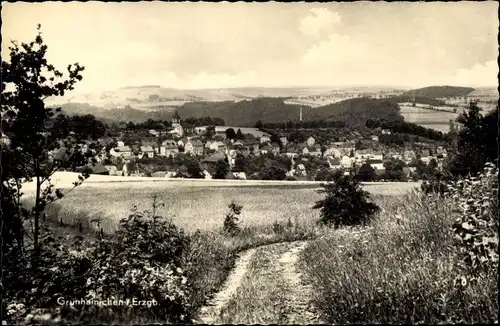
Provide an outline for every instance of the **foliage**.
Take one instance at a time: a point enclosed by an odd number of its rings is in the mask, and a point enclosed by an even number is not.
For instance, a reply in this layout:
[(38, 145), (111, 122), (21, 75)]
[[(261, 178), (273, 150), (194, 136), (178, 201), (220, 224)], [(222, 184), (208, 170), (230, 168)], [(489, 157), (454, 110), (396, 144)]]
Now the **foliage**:
[(327, 182), (335, 181), (340, 178), (343, 174), (342, 170), (332, 170), (328, 168), (321, 168), (316, 174), (314, 178), (315, 181), (329, 181)]
[(258, 174), (258, 178), (261, 180), (285, 180), (286, 176), (287, 170), (285, 170), (279, 162), (275, 160), (271, 160), (271, 161), (266, 162), (264, 167), (260, 170)]
[(397, 160), (392, 159), (392, 160), (385, 161), (384, 164), (385, 172), (383, 176), (383, 179), (389, 180), (400, 181), (404, 181), (406, 180), (406, 176), (403, 171), (404, 162)]
[(356, 177), (359, 181), (374, 181), (376, 176), (375, 174), (375, 170), (370, 164), (366, 163), (362, 164), (364, 165), (361, 165), (357, 172)]
[(227, 128), (225, 132), (226, 134), (226, 138), (231, 139), (231, 140), (236, 138), (236, 133), (234, 129), (232, 128), (228, 128), (228, 130)]
[(465, 177), (469, 174), (475, 175), (480, 172), (486, 162), (497, 162), (498, 154), (498, 109), (490, 113), (483, 117), (480, 113), (480, 109), (475, 102), (470, 102), (468, 111), (461, 114), (457, 119), (461, 126), (457, 136), (456, 148), (456, 152), (448, 168), (452, 175)]
[(234, 235), (238, 234), (241, 230), (237, 223), (238, 221), (238, 217), (241, 213), (243, 206), (239, 205), (238, 205), (233, 201), (228, 206), (230, 210), (229, 212), (224, 219), (223, 230), (226, 234), (234, 236)]
[(425, 87), (417, 89), (407, 91), (403, 93), (403, 96), (420, 96), (430, 98), (439, 98), (456, 97), (460, 97), (465, 96), (471, 93), (475, 89), (470, 87), (446, 86), (428, 86), (430, 87)]
[(221, 159), (216, 162), (215, 168), (214, 179), (224, 179), (230, 169), (229, 164), (225, 159)]
[(194, 159), (190, 159), (192, 160), (189, 160), (186, 167), (187, 173), (190, 178), (204, 178), (204, 175), (199, 163), (199, 162)]
[(316, 202), (312, 209), (320, 209), (321, 215), (319, 223), (324, 225), (337, 227), (342, 226), (349, 226), (361, 224), (365, 224), (380, 210), (376, 204), (369, 202), (370, 196), (368, 192), (361, 189), (360, 183), (352, 175), (343, 175), (334, 182), (322, 184), (323, 189), (317, 192), (326, 194), (325, 198)]
[[(70, 128), (54, 129), (54, 110), (45, 107), (44, 100), (49, 97), (62, 96), (68, 91), (73, 90), (76, 83), (82, 79), (81, 72), (85, 69), (78, 64), (67, 66), (68, 79), (62, 80), (63, 74), (46, 61), (47, 46), (44, 44), (38, 24), (38, 34), (32, 42), (19, 45), (14, 41), (10, 49), (10, 62), (2, 61), (2, 91), (1, 95), (2, 131), (10, 140), (10, 146), (2, 147), (2, 172), (1, 176), (2, 198), (2, 235), (8, 244), (3, 248), (11, 250), (15, 241), (19, 252), (24, 251), (24, 221), (29, 220), (33, 223), (31, 235), (32, 245), (38, 254), (41, 250), (42, 225), (44, 218), (44, 208), (50, 203), (62, 198), (65, 194), (59, 189), (55, 189), (50, 182), (51, 176), (62, 166), (73, 170), (90, 162), (95, 162), (94, 156), (100, 152), (100, 145), (96, 143), (88, 145), (89, 150), (84, 154), (81, 140), (83, 135), (74, 134)], [(36, 185), (34, 206), (29, 210), (20, 206), (21, 182), (31, 181), (34, 177)], [(89, 176), (86, 172), (74, 184), (75, 188)], [(72, 122), (81, 122), (81, 117), (75, 117)], [(6, 86), (12, 86), (9, 92)], [(53, 152), (54, 158), (48, 154)], [(74, 130), (81, 132), (81, 128)], [(39, 257), (36, 253), (33, 257)]]
[(498, 266), (498, 168), (492, 164), (488, 164), (482, 173), (477, 176), (461, 180), (451, 185), (449, 194), (452, 196), (457, 206), (461, 208), (462, 213), (453, 226), (460, 252), (467, 267), (471, 268), (476, 271), (481, 271), (496, 270)]
[[(187, 301), (190, 295), (187, 279), (184, 274), (182, 258), (189, 245), (189, 238), (171, 222), (156, 215), (157, 209), (162, 205), (153, 200), (153, 210), (141, 212), (136, 210), (130, 215), (120, 221), (120, 225), (115, 235), (92, 241), (85, 241), (79, 236), (71, 246), (63, 246), (52, 237), (44, 239), (40, 257), (41, 264), (34, 266), (29, 257), (34, 251), (27, 251), (28, 256), (16, 256), (14, 265), (9, 265), (4, 275), (8, 284), (5, 293), (7, 303), (24, 306), (23, 313), (11, 314), (9, 321), (31, 323), (41, 322), (40, 310), (53, 312), (52, 321), (80, 322), (89, 323), (102, 322), (107, 323), (160, 320), (177, 323), (189, 320), (190, 305)], [(150, 301), (150, 305), (121, 305), (108, 308), (97, 305), (60, 306), (58, 302), (62, 297), (66, 302), (74, 300), (127, 300)]]
[[(414, 123), (403, 121), (388, 121), (383, 119), (377, 120), (372, 119), (368, 119), (365, 124), (367, 128), (373, 129), (380, 128), (389, 130), (395, 133), (415, 135), (429, 139), (434, 140), (445, 140), (445, 136), (442, 132), (420, 126)], [(380, 135), (383, 136), (388, 136), (386, 135)]]

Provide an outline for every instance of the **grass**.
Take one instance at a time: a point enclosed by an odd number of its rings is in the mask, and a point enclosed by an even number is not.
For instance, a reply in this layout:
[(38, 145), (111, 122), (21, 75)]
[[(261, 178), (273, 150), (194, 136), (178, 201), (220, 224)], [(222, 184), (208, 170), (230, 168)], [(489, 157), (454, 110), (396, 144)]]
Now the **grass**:
[(282, 312), (286, 307), (285, 305), (289, 290), (286, 283), (280, 274), (276, 260), (287, 248), (277, 246), (266, 250), (259, 250), (254, 254), (241, 284), (234, 295), (223, 309), (217, 323), (232, 324), (286, 324), (287, 320)]
[(301, 256), (301, 266), (317, 291), (314, 304), (323, 312), (325, 320), (333, 324), (362, 323), (429, 323), (491, 323), (497, 319), (498, 308), (496, 275), (484, 275), (477, 278), (475, 282), (462, 287), (454, 284), (455, 279), (464, 273), (458, 268), (458, 259), (453, 243), (452, 223), (455, 217), (454, 208), (449, 201), (442, 201), (435, 205), (426, 197), (414, 193), (403, 197), (392, 197), (377, 201), (382, 208), (380, 216), (367, 228), (340, 229), (313, 241)]
[[(215, 187), (203, 186), (195, 187), (178, 184), (174, 187), (169, 182), (135, 185), (120, 183), (111, 184), (103, 186), (84, 185), (77, 188), (68, 195), (49, 208), (57, 214), (57, 223), (63, 217), (63, 224), (75, 225), (83, 221), (84, 227), (96, 228), (96, 223), (89, 224), (90, 219), (101, 218), (101, 226), (106, 233), (112, 233), (116, 230), (119, 219), (127, 215), (134, 205), (140, 210), (150, 209), (151, 199), (154, 194), (158, 194), (158, 200), (166, 205), (158, 210), (158, 215), (170, 217), (176, 225), (188, 232), (218, 230), (222, 218), (227, 212), (227, 205), (233, 200), (244, 207), (241, 216), (242, 225), (250, 227), (271, 225), (274, 221), (285, 222), (289, 220), (308, 221), (318, 218), (318, 212), (311, 209), (316, 200), (322, 196), (311, 189), (306, 189), (299, 187), (268, 186), (264, 187)], [(365, 186), (368, 191), (374, 194), (393, 195), (402, 194), (415, 185), (411, 183), (376, 183)]]
[[(67, 226), (82, 224), (85, 232), (96, 229), (96, 224), (89, 221), (105, 214), (101, 225), (108, 234), (115, 230), (118, 220), (128, 215), (131, 206), (136, 205), (140, 209), (150, 209), (152, 195), (157, 193), (166, 206), (156, 213), (166, 217), (172, 217), (173, 222), (190, 234), (191, 243), (183, 258), (185, 271), (191, 290), (189, 301), (191, 314), (195, 316), (211, 295), (218, 291), (233, 267), (239, 253), (247, 249), (275, 243), (312, 239), (325, 236), (329, 232), (317, 226), (318, 212), (310, 208), (321, 195), (310, 189), (257, 188), (211, 187), (156, 188), (150, 187), (125, 188), (122, 186), (109, 189), (102, 187), (81, 187), (76, 189), (68, 196), (48, 208), (48, 221), (55, 226), (62, 220), (66, 227), (56, 227), (58, 234), (63, 236), (75, 233), (75, 229)], [(244, 206), (240, 218), (242, 229), (237, 236), (231, 237), (223, 234), (221, 228), (231, 200)], [(366, 187), (374, 194), (374, 201), (387, 201), (388, 195), (403, 193), (410, 183), (401, 183), (400, 189), (374, 184)], [(231, 304), (230, 309), (240, 309), (240, 316), (244, 315), (244, 308), (236, 303)], [(260, 304), (278, 299), (270, 296), (256, 303)], [(269, 315), (277, 313), (269, 310)], [(251, 294), (249, 287), (246, 294)], [(276, 289), (280, 287), (277, 280)]]

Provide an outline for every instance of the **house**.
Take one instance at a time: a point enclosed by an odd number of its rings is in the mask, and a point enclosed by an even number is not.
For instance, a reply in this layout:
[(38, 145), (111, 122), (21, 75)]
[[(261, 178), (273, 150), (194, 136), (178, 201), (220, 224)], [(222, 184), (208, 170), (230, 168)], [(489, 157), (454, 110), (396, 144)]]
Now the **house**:
[(225, 152), (227, 148), (226, 144), (224, 142), (220, 141), (215, 141), (211, 143), (210, 148), (210, 149), (214, 150), (218, 152)]
[(288, 141), (287, 137), (283, 136), (281, 136), (280, 139), (281, 142), (284, 147), (286, 147), (288, 145)]
[(259, 148), (260, 142), (256, 140), (248, 140), (246, 139), (242, 141), (242, 143), (243, 145), (248, 148), (249, 153), (255, 154), (259, 154)]
[(122, 141), (118, 141), (117, 143), (117, 147), (124, 147), (125, 145), (126, 144)]
[(384, 169), (383, 160), (375, 159), (369, 159), (365, 161), (367, 162), (366, 163), (370, 165), (370, 166), (376, 170)]
[(271, 148), (272, 153), (275, 155), (279, 155), (280, 153), (280, 148), (278, 144), (273, 142), (270, 146)]
[(204, 163), (216, 163), (217, 161), (226, 159), (226, 155), (222, 153), (219, 152), (212, 155), (208, 156), (205, 158), (203, 160)]
[(181, 147), (184, 147), (185, 145), (189, 140), (187, 137), (183, 137), (185, 138), (182, 138), (177, 141), (177, 145)]
[(260, 143), (269, 143), (271, 141), (270, 136), (266, 135), (262, 135), (260, 138)]
[(203, 155), (204, 148), (203, 143), (199, 140), (189, 140), (185, 145), (184, 149), (186, 153), (189, 153), (194, 155), (199, 156)]
[(379, 141), (379, 137), (375, 135), (371, 137), (372, 140), (378, 142)]
[(411, 160), (416, 158), (416, 155), (415, 151), (411, 150), (405, 150), (403, 153), (404, 160), (407, 161), (411, 161)]
[(142, 159), (144, 157), (153, 158), (155, 154), (155, 150), (150, 146), (141, 146), (140, 149), (141, 152), (140, 153), (138, 156)]
[(116, 147), (111, 149), (109, 154), (115, 157), (124, 157), (132, 155), (132, 151), (130, 147), (128, 146), (118, 146)]
[(345, 168), (348, 168), (352, 166), (354, 159), (346, 155), (343, 155), (341, 159), (341, 166)]
[(109, 175), (118, 175), (118, 171), (116, 166), (114, 165), (104, 165), (105, 168), (109, 171)]
[(378, 150), (376, 150), (371, 153), (371, 157), (369, 158), (376, 160), (383, 160), (383, 155), (382, 151)]
[(149, 132), (149, 134), (154, 135), (152, 136), (159, 137), (160, 135), (160, 131), (154, 130), (155, 129), (151, 129), (147, 132)]
[(307, 172), (304, 165), (302, 164), (298, 164), (297, 167), (297, 174), (299, 174), (303, 176), (306, 176), (307, 174)]
[(391, 131), (387, 129), (382, 129), (382, 134), (389, 134), (387, 135), (391, 134)]
[(271, 146), (267, 145), (265, 146), (260, 149), (260, 153), (263, 154), (268, 154), (273, 152), (273, 150)]
[(286, 151), (285, 154), (288, 158), (289, 157), (293, 158), (298, 156), (300, 151), (295, 147), (293, 146), (289, 146)]
[(421, 152), (421, 160), (426, 164), (428, 164), (432, 158), (428, 149), (423, 149)]
[(170, 145), (163, 146), (165, 145), (160, 146), (160, 155), (167, 157), (171, 157), (169, 156), (176, 157), (179, 152), (178, 146), (169, 144)]
[(308, 147), (313, 147), (315, 144), (315, 140), (311, 135), (307, 140), (306, 142)]
[(356, 150), (354, 154), (355, 154), (355, 160), (358, 162), (363, 162), (372, 157), (372, 151), (369, 149), (365, 149), (363, 150)]
[(136, 156), (132, 154), (128, 155), (121, 156), (125, 162), (128, 162), (133, 161), (137, 159), (137, 156)]
[(328, 156), (327, 159), (330, 169), (338, 169), (342, 168), (341, 159), (337, 157), (332, 157)]
[(95, 163), (97, 164), (91, 164), (87, 165), (91, 170), (91, 174), (108, 175), (110, 174), (110, 170), (106, 169), (104, 165), (100, 163)]

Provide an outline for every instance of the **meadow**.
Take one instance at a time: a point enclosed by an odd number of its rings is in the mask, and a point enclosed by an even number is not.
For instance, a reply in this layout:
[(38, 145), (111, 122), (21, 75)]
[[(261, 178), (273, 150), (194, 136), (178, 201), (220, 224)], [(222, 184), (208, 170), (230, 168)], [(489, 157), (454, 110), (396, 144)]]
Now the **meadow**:
[[(256, 227), (270, 225), (275, 222), (300, 221), (308, 221), (317, 219), (318, 212), (311, 209), (314, 203), (323, 196), (315, 191), (320, 188), (318, 183), (306, 184), (275, 185), (263, 183), (244, 186), (245, 182), (240, 182), (235, 187), (230, 183), (224, 186), (219, 182), (186, 181), (134, 182), (86, 183), (76, 188), (50, 209), (52, 218), (65, 224), (74, 225), (79, 222), (89, 225), (88, 221), (97, 218), (101, 219), (100, 226), (107, 233), (112, 233), (116, 228), (120, 219), (128, 215), (134, 206), (139, 210), (151, 209), (153, 195), (157, 197), (157, 203), (163, 205), (157, 209), (157, 214), (171, 219), (178, 226), (191, 233), (197, 230), (210, 231), (220, 228), (223, 218), (228, 211), (228, 205), (233, 201), (244, 207), (241, 216), (241, 225)], [(373, 183), (364, 186), (366, 190), (375, 195), (402, 195), (418, 185), (417, 183)]]
[(410, 105), (404, 105), (400, 104), (401, 111), (400, 112), (403, 117), (404, 117), (405, 121), (417, 124), (427, 128), (431, 128), (443, 132), (449, 132), (449, 121), (452, 120), (454, 121), (462, 110), (459, 108), (457, 109), (457, 113), (451, 112), (447, 112), (431, 110), (419, 107), (413, 107)]

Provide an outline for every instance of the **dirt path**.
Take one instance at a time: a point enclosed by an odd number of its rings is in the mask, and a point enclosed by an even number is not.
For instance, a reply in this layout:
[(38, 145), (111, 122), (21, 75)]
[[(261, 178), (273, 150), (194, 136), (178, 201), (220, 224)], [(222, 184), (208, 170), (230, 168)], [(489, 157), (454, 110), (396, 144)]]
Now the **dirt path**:
[(249, 249), (241, 254), (236, 263), (228, 278), (224, 284), (221, 291), (215, 294), (212, 300), (210, 300), (207, 306), (203, 307), (200, 311), (197, 322), (203, 324), (214, 324), (219, 317), (220, 313), (222, 307), (226, 306), (231, 297), (236, 291), (241, 282), (241, 281), (247, 270), (248, 265), (256, 249)]
[(300, 253), (305, 247), (307, 243), (302, 241), (287, 243), (280, 243), (260, 247), (244, 252), (238, 260), (234, 269), (220, 292), (216, 294), (210, 305), (203, 308), (197, 322), (207, 324), (251, 324), (255, 323), (272, 324), (318, 324), (322, 323), (317, 312), (311, 304), (311, 297), (312, 291), (311, 287), (305, 284), (297, 265)]
[(300, 252), (306, 247), (307, 243), (305, 242), (295, 242), (291, 248), (281, 256), (279, 260), (280, 268), (283, 277), (289, 286), (289, 294), (288, 299), (285, 305), (287, 309), (285, 313), (289, 324), (322, 324), (322, 322), (312, 303), (312, 292), (313, 290), (310, 285), (305, 283), (302, 274), (298, 268), (297, 264), (299, 259)]

